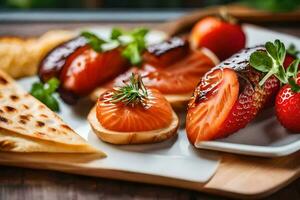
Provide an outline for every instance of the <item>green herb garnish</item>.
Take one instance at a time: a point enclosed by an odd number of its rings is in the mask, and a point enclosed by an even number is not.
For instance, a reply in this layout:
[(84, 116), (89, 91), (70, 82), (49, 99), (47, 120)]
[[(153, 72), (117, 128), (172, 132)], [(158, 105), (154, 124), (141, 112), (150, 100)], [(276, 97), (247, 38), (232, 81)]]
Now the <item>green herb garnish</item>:
[(113, 28), (111, 32), (111, 36), (110, 39), (113, 40), (117, 40), (119, 36), (120, 36), (124, 33), (123, 32), (121, 29), (117, 28)]
[(55, 111), (59, 111), (59, 105), (57, 100), (53, 95), (56, 91), (59, 86), (60, 82), (59, 81), (57, 78), (52, 78), (44, 84), (40, 82), (35, 82), (32, 86), (31, 90), (30, 91), (31, 95), (38, 99), (39, 100), (52, 110)]
[(133, 29), (132, 31), (127, 32), (117, 28), (113, 28), (111, 32), (111, 35), (109, 40), (105, 40), (100, 38), (94, 34), (89, 32), (82, 32), (81, 35), (85, 37), (88, 41), (88, 45), (89, 43), (93, 49), (98, 52), (104, 52), (110, 50), (111, 50), (120, 46), (124, 48), (122, 52), (122, 56), (129, 60), (131, 64), (136, 65), (140, 64), (142, 60), (141, 53), (145, 50), (146, 46), (146, 44), (145, 37), (148, 32), (148, 29), (142, 28)]
[(300, 60), (296, 58), (285, 71), (283, 64), (286, 54), (286, 49), (284, 44), (279, 40), (275, 40), (275, 43), (267, 42), (265, 45), (266, 51), (257, 51), (251, 54), (250, 59), (250, 63), (252, 67), (259, 71), (266, 73), (266, 74), (259, 83), (260, 87), (264, 84), (267, 79), (273, 75), (279, 79), (281, 83), (285, 84), (289, 83), (293, 91), (300, 91), (300, 87), (295, 83), (295, 79), (297, 75), (299, 62)]
[(115, 103), (122, 102), (128, 105), (134, 106), (135, 105), (140, 104), (143, 106), (145, 106), (146, 101), (148, 97), (148, 92), (143, 83), (140, 75), (136, 75), (133, 73), (130, 78), (128, 83), (127, 83), (123, 86), (115, 89), (112, 96), (110, 100), (110, 102)]
[(106, 41), (100, 38), (94, 34), (86, 31), (85, 31), (81, 33), (81, 36), (85, 37), (87, 39), (88, 43), (94, 50), (98, 52), (102, 51), (102, 47), (101, 49), (102, 44), (106, 43)]

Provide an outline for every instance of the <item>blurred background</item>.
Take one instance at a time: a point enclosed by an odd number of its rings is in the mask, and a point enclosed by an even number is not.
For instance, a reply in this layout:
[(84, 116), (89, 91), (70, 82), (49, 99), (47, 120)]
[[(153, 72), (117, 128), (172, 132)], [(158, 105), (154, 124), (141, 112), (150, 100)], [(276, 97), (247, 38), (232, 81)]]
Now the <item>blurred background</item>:
[[(0, 36), (6, 35), (28, 37), (39, 35), (53, 29), (75, 29), (80, 27), (104, 25), (126, 27), (130, 28), (137, 26), (153, 27), (162, 22), (173, 20), (197, 10), (210, 6), (233, 4), (242, 4), (258, 10), (270, 11), (268, 18), (255, 18), (255, 13), (251, 12), (247, 14), (253, 17), (252, 23), (267, 27), (274, 27), (281, 31), (285, 32), (296, 35), (295, 31), (290, 33), (290, 26), (300, 31), (300, 18), (295, 16), (300, 16), (300, 0), (0, 0)], [(284, 16), (283, 21), (280, 16)], [(277, 18), (277, 20), (272, 19)]]
[(246, 4), (259, 9), (267, 10), (275, 12), (282, 11), (290, 11), (298, 8), (300, 4), (300, 0), (126, 0), (61, 0), (0, 0), (0, 10), (18, 10), (39, 9), (37, 10), (45, 9), (49, 10), (50, 9), (68, 9), (72, 10), (77, 9), (192, 9), (199, 8), (207, 6), (224, 4), (233, 3), (241, 3)]

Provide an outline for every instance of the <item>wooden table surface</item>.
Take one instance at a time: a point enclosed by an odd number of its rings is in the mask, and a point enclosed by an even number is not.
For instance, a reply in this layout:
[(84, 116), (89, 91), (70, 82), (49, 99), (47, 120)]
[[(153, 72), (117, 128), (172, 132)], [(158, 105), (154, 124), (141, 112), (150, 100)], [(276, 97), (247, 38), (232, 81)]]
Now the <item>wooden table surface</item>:
[[(5, 166), (0, 166), (0, 200), (12, 200), (16, 199), (29, 200), (39, 199), (44, 200), (60, 199), (65, 200), (70, 199), (74, 200), (81, 199), (86, 199), (90, 200), (99, 199), (180, 199), (185, 200), (200, 199), (204, 200), (223, 199), (223, 198), (199, 192), (169, 187), (121, 181), (67, 174), (59, 172), (40, 170), (36, 170)], [(50, 29), (67, 28), (76, 28), (84, 26), (90, 26), (107, 24), (111, 25), (132, 26), (137, 25), (150, 26), (154, 26), (158, 23), (146, 21), (140, 22), (120, 23), (100, 21), (90, 23), (88, 22), (69, 22), (65, 23), (59, 22), (36, 22), (32, 23), (28, 22), (8, 22), (10, 20), (0, 23), (0, 35), (12, 35), (29, 36), (38, 35)], [(300, 178), (285, 188), (265, 199), (286, 199), (293, 200), (300, 199)], [(277, 31), (291, 34), (300, 37), (300, 25), (294, 24), (264, 24), (264, 26)]]

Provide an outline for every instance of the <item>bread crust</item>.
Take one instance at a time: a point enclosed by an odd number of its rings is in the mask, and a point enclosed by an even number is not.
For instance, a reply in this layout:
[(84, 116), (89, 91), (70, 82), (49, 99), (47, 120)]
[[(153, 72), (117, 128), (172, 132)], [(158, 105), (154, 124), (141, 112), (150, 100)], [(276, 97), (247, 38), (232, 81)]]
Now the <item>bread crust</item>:
[(35, 75), (37, 71), (40, 62), (48, 52), (58, 45), (64, 42), (69, 40), (77, 35), (75, 31), (59, 30), (53, 30), (43, 34), (39, 37), (35, 38), (29, 38), (13, 37), (9, 36), (5, 37), (0, 37), (0, 56), (1, 64), (0, 69), (4, 71), (14, 78), (22, 78), (20, 77)]
[(179, 124), (179, 119), (177, 115), (173, 110), (172, 115), (172, 121), (170, 125), (168, 127), (161, 129), (151, 131), (139, 132), (120, 132), (109, 130), (103, 127), (99, 122), (96, 116), (96, 107), (94, 107), (90, 112), (88, 116), (88, 120), (95, 134), (102, 140), (109, 143), (121, 145), (122, 144), (136, 144), (155, 143), (163, 141), (168, 139), (177, 134), (177, 132)]

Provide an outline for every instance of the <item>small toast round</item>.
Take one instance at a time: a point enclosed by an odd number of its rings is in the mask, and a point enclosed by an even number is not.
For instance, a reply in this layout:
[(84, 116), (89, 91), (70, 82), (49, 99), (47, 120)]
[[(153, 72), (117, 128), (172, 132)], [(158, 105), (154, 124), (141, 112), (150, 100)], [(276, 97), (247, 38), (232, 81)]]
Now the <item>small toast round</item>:
[(141, 132), (143, 131), (135, 132), (121, 132), (109, 130), (103, 127), (99, 122), (96, 116), (96, 107), (94, 107), (90, 112), (88, 116), (88, 120), (93, 130), (98, 137), (102, 140), (109, 143), (122, 145), (120, 144), (138, 144), (155, 143), (163, 141), (168, 139), (177, 134), (178, 127), (179, 125), (179, 121), (178, 117), (174, 111), (172, 111), (172, 121), (170, 125), (168, 127), (151, 131), (147, 131)]

